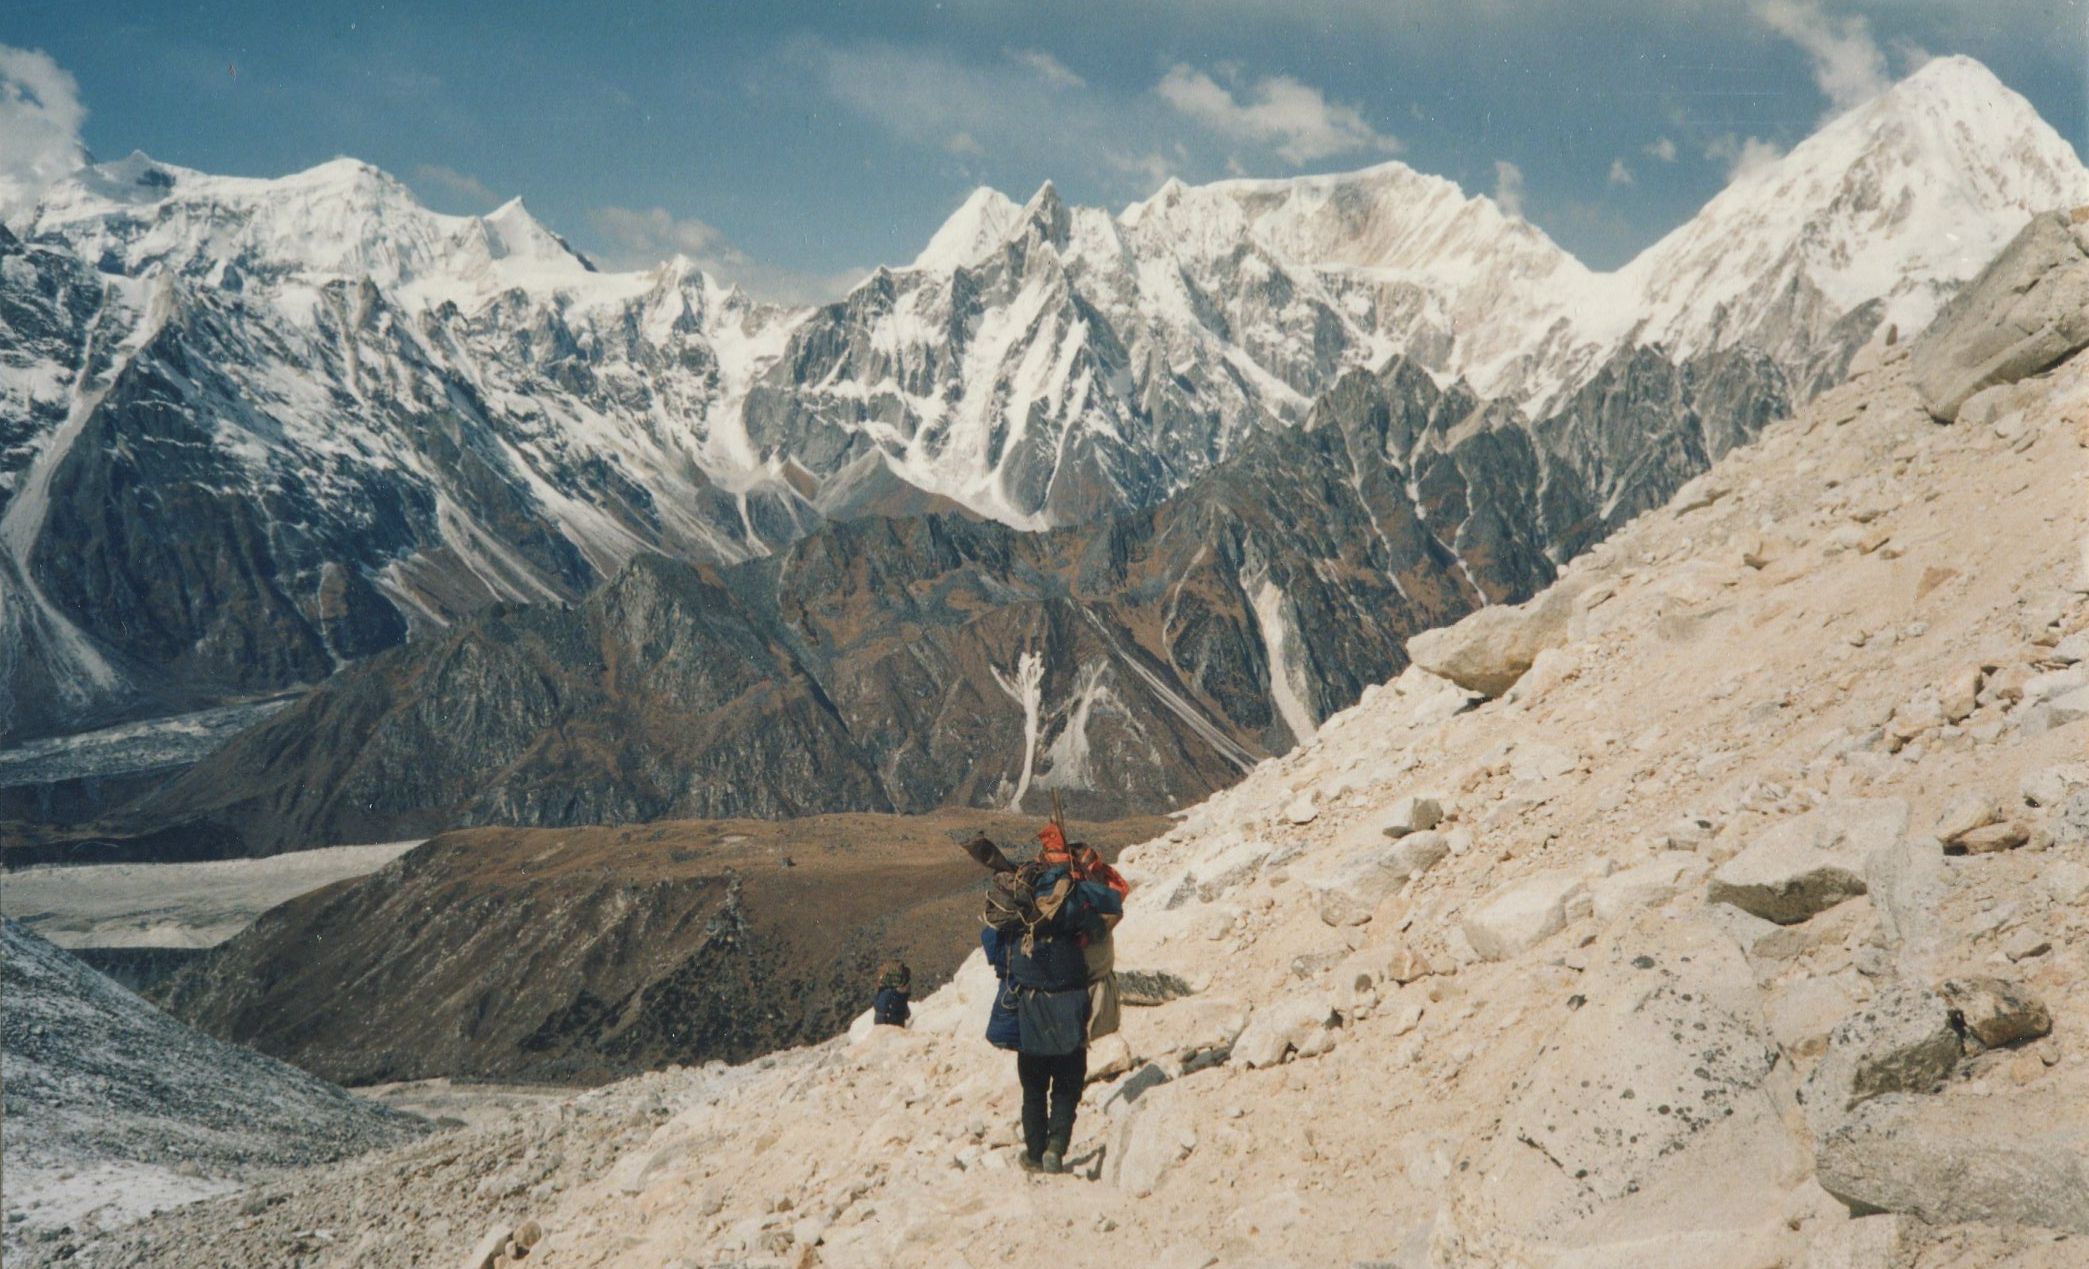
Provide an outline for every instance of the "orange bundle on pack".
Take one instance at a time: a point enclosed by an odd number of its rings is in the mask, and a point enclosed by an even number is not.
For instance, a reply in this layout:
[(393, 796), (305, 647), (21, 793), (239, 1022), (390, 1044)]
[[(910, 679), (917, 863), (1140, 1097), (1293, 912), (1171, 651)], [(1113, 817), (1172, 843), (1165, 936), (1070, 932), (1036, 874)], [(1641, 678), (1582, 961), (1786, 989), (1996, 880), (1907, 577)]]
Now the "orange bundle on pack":
[(1041, 844), (1040, 862), (1047, 866), (1067, 865), (1076, 881), (1093, 881), (1106, 885), (1121, 897), (1129, 896), (1129, 882), (1093, 848), (1085, 843), (1068, 843), (1059, 824), (1048, 822), (1038, 833)]

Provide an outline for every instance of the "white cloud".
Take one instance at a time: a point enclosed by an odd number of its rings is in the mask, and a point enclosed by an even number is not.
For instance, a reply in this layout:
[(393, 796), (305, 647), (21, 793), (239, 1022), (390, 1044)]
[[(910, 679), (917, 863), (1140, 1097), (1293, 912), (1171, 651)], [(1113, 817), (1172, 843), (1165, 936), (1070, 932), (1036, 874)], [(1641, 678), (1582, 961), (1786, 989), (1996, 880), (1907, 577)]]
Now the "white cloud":
[(1903, 76), (1913, 74), (1932, 60), (1934, 55), (1920, 43), (1905, 37), (1897, 37), (1889, 42), (1889, 48)]
[(978, 157), (985, 153), (984, 149), (969, 131), (960, 131), (950, 136), (944, 143), (944, 149), (950, 154), (965, 157)]
[(1614, 157), (1607, 176), (1608, 184), (1615, 186), (1630, 186), (1636, 183), (1635, 177), (1625, 162), (1622, 157)]
[(81, 166), (87, 160), (79, 133), (87, 112), (79, 99), (77, 81), (46, 53), (0, 44), (0, 222), (12, 223), (31, 210), (50, 184)]
[(727, 243), (721, 231), (696, 217), (677, 218), (660, 206), (642, 210), (606, 205), (590, 211), (591, 224), (628, 261), (650, 264), (679, 253), (697, 261), (714, 260), (737, 265), (746, 263), (745, 257)]
[(1139, 153), (1107, 148), (1102, 151), (1105, 161), (1115, 170), (1135, 176), (1149, 189), (1156, 188), (1167, 180), (1175, 171), (1175, 161), (1157, 150)]
[(490, 208), (503, 201), (496, 192), (474, 176), (444, 165), (422, 164), (413, 169), (413, 183), (427, 189), (431, 188), (477, 208)]
[(1005, 50), (1006, 56), (1012, 61), (1031, 70), (1040, 79), (1052, 87), (1065, 89), (1086, 87), (1086, 81), (1050, 54), (1041, 50), (1012, 50)]
[(1524, 177), (1517, 165), (1504, 159), (1495, 162), (1496, 184), (1493, 196), (1494, 200), (1508, 216), (1519, 218), (1523, 217)]
[(636, 209), (614, 206), (593, 208), (588, 217), (597, 237), (601, 262), (611, 269), (645, 269), (674, 256), (683, 255), (707, 274), (739, 285), (758, 298), (790, 304), (822, 303), (839, 297), (869, 273), (860, 268), (825, 274), (783, 269), (756, 262), (732, 244), (719, 229), (696, 217), (676, 217), (663, 208)]
[(1756, 0), (1752, 12), (1757, 20), (1800, 47), (1811, 58), (1816, 84), (1831, 104), (1831, 115), (1873, 98), (1890, 86), (1885, 57), (1871, 33), (1867, 19), (1858, 14), (1835, 20), (1822, 12), (1816, 0)]
[(1727, 167), (1727, 176), (1729, 183), (1781, 158), (1783, 150), (1773, 142), (1753, 136), (1744, 139), (1732, 132), (1727, 132), (1711, 141), (1704, 150), (1705, 157), (1724, 162)]
[(1196, 120), (1225, 138), (1271, 146), (1277, 156), (1293, 164), (1303, 164), (1338, 154), (1369, 150), (1396, 154), (1401, 146), (1396, 138), (1375, 131), (1356, 107), (1329, 102), (1320, 90), (1285, 75), (1271, 76), (1241, 86), (1239, 94), (1204, 72), (1180, 63), (1169, 69), (1154, 89), (1175, 111)]
[(1663, 136), (1643, 148), (1644, 153), (1663, 163), (1672, 163), (1677, 160), (1678, 150), (1676, 143), (1669, 137)]

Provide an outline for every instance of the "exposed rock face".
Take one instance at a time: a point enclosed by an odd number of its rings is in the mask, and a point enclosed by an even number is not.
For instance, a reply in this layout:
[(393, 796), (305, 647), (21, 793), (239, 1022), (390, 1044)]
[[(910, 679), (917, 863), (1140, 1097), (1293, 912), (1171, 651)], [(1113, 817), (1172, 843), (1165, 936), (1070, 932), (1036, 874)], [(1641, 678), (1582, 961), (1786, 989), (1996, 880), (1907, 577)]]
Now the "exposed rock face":
[(2064, 210), (2034, 217), (2010, 245), (1948, 304), (1918, 342), (1910, 357), (1925, 404), (1939, 420), (1952, 421), (1969, 398), (1985, 389), (2039, 373), (2089, 345), (2089, 223), (2073, 221)]
[[(911, 964), (916, 994), (926, 995), (975, 945), (984, 874), (956, 845), (983, 830), (1015, 848), (1037, 821), (975, 812), (949, 812), (921, 820), (871, 815), (823, 816), (791, 821), (668, 822), (638, 829), (476, 830), (437, 837), (370, 876), (333, 885), (283, 905), (154, 989), (169, 1009), (193, 1025), (349, 1084), (445, 1077), (591, 1083), (667, 1065), (744, 1059), (833, 1035), (869, 1003), (879, 962), (896, 957)], [(1069, 827), (1107, 853), (1166, 827), (1159, 820)]]
[[(1084, 813), (1123, 814), (1182, 804), (1221, 788), (1262, 757), (1310, 737), (1317, 722), (1404, 667), (1406, 638), (1489, 601), (1524, 598), (1557, 575), (1557, 559), (1616, 527), (1591, 510), (1620, 496), (1615, 477), (1533, 448), (1515, 413), (1436, 386), (1416, 366), (1396, 361), (1382, 375), (1351, 374), (1299, 429), (1258, 434), (1189, 489), (1157, 507), (1038, 535), (955, 515), (828, 525), (772, 555), (723, 569), (693, 569), (647, 554), (572, 608), (504, 606), (345, 673), (166, 788), (98, 826), (93, 850), (157, 857), (198, 850), (245, 854), (329, 842), (387, 840), (473, 823), (582, 824), (650, 819), (1006, 805), (1058, 788)], [(1692, 459), (1670, 466), (1625, 459), (1622, 438), (1607, 442), (1647, 496), (1673, 488), (1712, 456), (1698, 418), (1625, 402), (1587, 412), (1584, 425), (1633, 436), (1648, 454), (1680, 442)], [(35, 856), (78, 854), (63, 836)]]

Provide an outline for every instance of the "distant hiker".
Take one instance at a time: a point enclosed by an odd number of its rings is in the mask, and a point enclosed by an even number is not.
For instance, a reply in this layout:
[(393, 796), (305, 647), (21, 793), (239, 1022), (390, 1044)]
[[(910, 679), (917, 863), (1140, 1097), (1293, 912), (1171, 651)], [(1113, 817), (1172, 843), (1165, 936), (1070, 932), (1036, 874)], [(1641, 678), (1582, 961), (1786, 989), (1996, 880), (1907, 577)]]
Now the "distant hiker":
[(987, 1039), (998, 1047), (1015, 1049), (1022, 1090), (1023, 1168), (1062, 1173), (1085, 1080), (1092, 1011), (1086, 944), (1107, 941), (1110, 925), (1122, 915), (1121, 895), (1106, 882), (1077, 877), (1071, 849), (1056, 828), (1042, 835), (1050, 855), (1017, 867), (983, 837), (966, 846), (976, 859), (995, 870), (983, 917), (982, 946), (1001, 983), (988, 1019)]
[(910, 991), (911, 971), (905, 963), (900, 961), (889, 961), (880, 966), (878, 974), (878, 988), (874, 1001), (874, 1024), (906, 1027), (910, 1016)]

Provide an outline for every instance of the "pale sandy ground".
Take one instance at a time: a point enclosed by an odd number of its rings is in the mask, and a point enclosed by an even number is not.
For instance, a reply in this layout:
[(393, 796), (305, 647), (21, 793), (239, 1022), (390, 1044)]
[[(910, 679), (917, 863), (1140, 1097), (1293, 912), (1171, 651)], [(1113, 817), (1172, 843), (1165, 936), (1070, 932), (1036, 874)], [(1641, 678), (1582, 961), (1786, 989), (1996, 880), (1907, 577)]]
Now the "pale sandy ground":
[(61, 947), (150, 947), (203, 948), (219, 944), (247, 927), (264, 911), (332, 882), (373, 873), (420, 842), (402, 842), (321, 848), (263, 858), (192, 863), (47, 866), (0, 873), (0, 912)]
[[(878, 1028), (735, 1068), (673, 1069), (148, 1221), (79, 1250), (80, 1264), (247, 1265), (479, 1264), (466, 1252), (528, 1219), (546, 1233), (522, 1265), (1066, 1265), (1732, 1266), (2082, 1265), (2084, 1242), (2030, 1226), (1853, 1216), (1816, 1179), (1817, 1139), (1797, 1098), (1836, 1025), (1887, 995), (1968, 974), (2003, 976), (2044, 1000), (2051, 1035), (1963, 1060), (1929, 1102), (2032, 1149), (2029, 1170), (2089, 1166), (2089, 890), (2089, 842), (2022, 791), (2089, 754), (2089, 722), (2046, 728), (2023, 694), (2089, 620), (2089, 358), (2080, 358), (2012, 396), (2018, 408), (1941, 429), (1921, 411), (1898, 363), (1829, 393), (1570, 569), (1561, 586), (1578, 592), (1571, 637), (1503, 697), (1453, 715), (1449, 685), (1413, 671), (1323, 724), (1317, 739), (1190, 812), (1178, 828), (1124, 856), (1135, 887), (1119, 937), (1119, 967), (1175, 974), (1194, 994), (1127, 1013), (1122, 1036), (1096, 1047), (1068, 1178), (1017, 1171), (1014, 1061), (982, 1042), (990, 977), (976, 959), (919, 1007), (911, 1030)], [(1863, 894), (1799, 925), (1772, 927), (1708, 899), (1707, 876), (1777, 825), (1846, 797), (1904, 802), (1903, 846), (1934, 878), (1921, 902)], [(1347, 860), (1385, 845), (1378, 824), (1410, 793), (1441, 798), (1455, 851), (1384, 897), (1361, 924), (1332, 924), (1322, 913)], [(1558, 929), (1495, 960), (1478, 954), (1471, 932), (1507, 885), (1544, 877), (1569, 887)], [(1991, 799), (2030, 839), (2016, 850), (1947, 858), (1932, 834), (1946, 805), (1969, 791)], [(1940, 691), (1985, 664), (1977, 708), (1949, 723), (1933, 707)], [(1961, 1175), (1940, 1201), (1985, 1184)]]
[(352, 1088), (357, 1095), (430, 1120), (454, 1120), (472, 1129), (500, 1125), (522, 1114), (571, 1100), (575, 1090), (566, 1086), (483, 1083), (439, 1078)]

